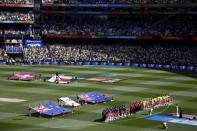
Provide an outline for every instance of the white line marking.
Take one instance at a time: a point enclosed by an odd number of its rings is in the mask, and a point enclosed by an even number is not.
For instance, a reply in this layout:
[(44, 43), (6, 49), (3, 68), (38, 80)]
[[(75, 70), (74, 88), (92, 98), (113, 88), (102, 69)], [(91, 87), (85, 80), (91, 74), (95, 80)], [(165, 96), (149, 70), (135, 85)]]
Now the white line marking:
[(0, 98), (0, 102), (10, 102), (15, 103), (27, 101), (27, 100), (20, 99), (12, 98)]

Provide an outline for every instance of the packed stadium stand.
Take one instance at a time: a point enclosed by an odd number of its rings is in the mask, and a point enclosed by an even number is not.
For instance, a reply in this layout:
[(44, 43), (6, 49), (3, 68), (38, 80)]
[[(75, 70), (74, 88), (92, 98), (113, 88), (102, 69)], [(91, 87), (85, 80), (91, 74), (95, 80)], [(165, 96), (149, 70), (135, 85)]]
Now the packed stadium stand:
[(197, 65), (197, 52), (197, 48), (192, 45), (188, 46), (184, 45), (178, 46), (180, 45), (162, 44), (154, 44), (150, 45), (142, 44), (131, 44), (133, 45), (125, 44), (114, 44), (116, 45), (110, 44), (101, 44), (103, 43), (97, 44), (90, 44), (86, 43), (82, 44), (72, 44), (66, 43), (65, 45), (61, 44), (48, 45), (45, 47), (40, 47), (42, 48), (37, 47), (25, 48), (24, 55), (25, 62), (26, 61), (31, 61), (35, 62), (51, 60), (54, 61), (64, 61), (68, 62), (73, 61), (95, 61), (118, 62), (142, 63), (167, 64), (170, 63), (176, 65)]
[(9, 59), (21, 58), (21, 61), (26, 64), (74, 64), (77, 62), (106, 62), (107, 65), (114, 65), (108, 63), (122, 63), (123, 66), (126, 63), (151, 64), (171, 65), (182, 66), (197, 66), (197, 49), (195, 45), (197, 38), (197, 24), (196, 12), (197, 2), (193, 0), (109, 0), (26, 0), (0, 0), (0, 31), (1, 53), (1, 60), (9, 61)]
[(32, 2), (32, 0), (0, 0), (0, 4), (31, 4)]
[(30, 13), (28, 12), (24, 13), (18, 12), (11, 13), (13, 12), (0, 12), (0, 21), (33, 21), (33, 15), (30, 11)]
[(188, 3), (192, 3), (196, 1), (194, 0), (42, 0), (43, 3), (62, 3), (73, 4), (77, 3), (88, 4), (174, 4), (178, 3), (179, 5), (179, 3), (183, 4)]
[[(46, 16), (46, 19), (44, 19), (47, 23), (46, 22), (43, 26), (43, 34), (53, 34), (76, 35), (87, 35), (110, 36), (145, 36), (143, 35), (150, 36), (186, 36), (193, 35), (194, 31), (194, 28), (192, 28), (195, 24), (195, 22), (192, 17), (186, 17), (188, 16), (180, 17), (174, 17), (163, 20), (163, 17), (137, 16), (65, 16), (61, 17), (60, 15), (59, 17), (53, 16)], [(160, 24), (154, 24), (158, 22)]]

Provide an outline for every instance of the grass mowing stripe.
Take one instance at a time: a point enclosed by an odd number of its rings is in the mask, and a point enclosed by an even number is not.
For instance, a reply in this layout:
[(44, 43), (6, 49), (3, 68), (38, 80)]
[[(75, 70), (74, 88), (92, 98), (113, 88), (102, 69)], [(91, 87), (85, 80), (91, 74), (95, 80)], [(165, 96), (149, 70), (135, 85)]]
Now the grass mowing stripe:
[[(55, 130), (59, 131), (68, 130), (74, 130), (69, 127), (69, 120), (73, 125), (77, 125), (76, 121), (80, 122), (91, 123), (100, 117), (102, 109), (116, 105), (127, 103), (133, 100), (145, 99), (153, 97), (163, 94), (172, 94), (176, 102), (180, 104), (188, 113), (195, 113), (197, 105), (196, 104), (196, 86), (197, 82), (195, 78), (192, 78), (185, 75), (174, 72), (161, 71), (157, 70), (152, 70), (141, 68), (130, 68), (108, 67), (68, 66), (0, 66), (0, 93), (1, 97), (17, 98), (29, 100), (27, 102), (23, 102), (16, 105), (7, 103), (0, 103), (0, 112), (5, 113), (15, 113), (19, 115), (0, 120), (0, 129), (3, 130), (14, 129), (19, 130), (46, 131)], [(40, 118), (34, 117), (30, 118), (26, 116), (28, 104), (35, 105), (41, 102), (42, 103), (52, 101), (56, 101), (57, 97), (62, 96), (70, 96), (75, 99), (77, 94), (96, 90), (109, 96), (114, 96), (115, 100), (113, 102), (96, 105), (87, 105), (79, 108), (77, 114), (67, 114), (66, 117), (67, 123), (60, 117), (56, 117), (54, 121), (46, 118)], [(123, 78), (124, 80), (118, 83), (110, 84), (95, 82), (96, 83), (80, 82), (75, 82), (68, 85), (58, 85), (40, 81), (26, 82), (11, 81), (7, 80), (9, 75), (18, 71), (35, 71), (41, 73), (45, 76), (50, 76), (58, 71), (58, 72), (70, 75), (89, 77)], [(136, 117), (125, 120), (120, 120), (112, 122), (113, 123), (93, 125), (85, 127), (80, 126), (75, 129), (77, 131), (79, 130), (84, 131), (113, 130), (115, 131), (124, 130), (128, 131), (133, 130), (137, 131), (144, 130), (161, 130), (156, 126), (159, 122), (147, 121), (142, 118), (135, 120)], [(182, 129), (193, 130), (195, 128), (188, 126), (182, 126), (171, 123), (172, 129), (177, 129), (181, 131)], [(39, 126), (39, 124), (52, 123), (53, 121), (56, 125), (49, 128), (46, 126)], [(174, 106), (165, 112), (172, 112), (176, 111)], [(109, 73), (116, 75), (112, 77), (104, 75), (111, 74)], [(2, 125), (3, 121), (7, 126)], [(61, 128), (52, 128), (58, 126)], [(68, 127), (61, 126), (63, 124)], [(13, 126), (17, 128), (9, 127)], [(171, 131), (171, 128), (167, 129)], [(186, 95), (183, 94), (185, 91)]]

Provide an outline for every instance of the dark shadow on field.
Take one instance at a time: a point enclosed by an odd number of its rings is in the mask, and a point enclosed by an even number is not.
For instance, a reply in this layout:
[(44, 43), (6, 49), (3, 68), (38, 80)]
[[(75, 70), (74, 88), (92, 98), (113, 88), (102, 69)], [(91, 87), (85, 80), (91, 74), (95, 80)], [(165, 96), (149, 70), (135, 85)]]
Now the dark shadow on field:
[(141, 115), (146, 116), (150, 115), (147, 113), (142, 113)]
[[(29, 124), (21, 123), (14, 123), (3, 121), (1, 121), (0, 124), (0, 130), (3, 131), (29, 131), (27, 130), (36, 131), (66, 131), (64, 130), (66, 129), (54, 128), (56, 129), (52, 128), (38, 126), (34, 124), (31, 124), (27, 123)], [(71, 131), (73, 130), (65, 130), (67, 131)]]
[(102, 119), (99, 118), (99, 119), (94, 120), (94, 122), (98, 122), (102, 123), (103, 122)]
[(162, 127), (158, 127), (158, 129), (163, 130), (165, 129)]
[(46, 118), (51, 118), (51, 116), (45, 115), (42, 114), (41, 116), (40, 114), (35, 112), (36, 113), (32, 113), (31, 116), (29, 116), (29, 114), (22, 115), (24, 116), (29, 117), (43, 118), (41, 117)]
[(11, 120), (23, 120), (25, 119), (18, 118), (14, 118)]
[(172, 71), (170, 72), (182, 75), (189, 77), (196, 78), (197, 80), (197, 72), (185, 71)]
[(30, 126), (23, 123), (18, 124), (20, 123), (12, 123), (4, 121), (1, 121), (0, 124), (0, 130), (3, 131), (13, 131), (11, 130), (15, 131), (13, 130), (18, 130), (22, 129), (27, 128)]
[(193, 78), (197, 79), (197, 71), (195, 72), (196, 71), (191, 72), (193, 71), (182, 71), (168, 70), (162, 70), (165, 71), (178, 74), (181, 75), (182, 75)]

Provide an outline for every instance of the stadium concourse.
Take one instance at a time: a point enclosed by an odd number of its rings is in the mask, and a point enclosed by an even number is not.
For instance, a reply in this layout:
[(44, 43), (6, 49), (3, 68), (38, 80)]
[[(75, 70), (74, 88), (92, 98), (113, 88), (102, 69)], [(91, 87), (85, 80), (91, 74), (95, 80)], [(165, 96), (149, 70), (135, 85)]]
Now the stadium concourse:
[[(60, 131), (64, 130), (69, 131), (76, 130), (85, 131), (112, 130), (116, 131), (123, 130), (128, 131), (132, 130), (141, 131), (151, 130), (156, 131), (162, 129), (161, 122), (157, 122), (159, 118), (172, 121), (172, 118), (167, 118), (170, 116), (160, 116), (170, 113), (176, 113), (176, 106), (172, 105), (154, 109), (152, 113), (157, 116), (146, 119), (144, 118), (149, 115), (147, 111), (138, 112), (134, 115), (118, 120), (113, 121), (109, 123), (102, 123), (98, 120), (102, 117), (101, 113), (105, 109), (113, 106), (117, 106), (140, 100), (146, 100), (167, 94), (173, 97), (175, 103), (179, 105), (179, 107), (183, 109), (183, 116), (187, 114), (189, 115), (196, 114), (196, 98), (197, 82), (195, 77), (191, 77), (196, 74), (193, 72), (172, 72), (139, 68), (135, 68), (95, 66), (0, 66), (0, 98), (0, 127), (2, 131), (15, 130), (25, 130), (38, 131), (53, 130)], [(62, 96), (67, 96), (76, 101), (76, 96), (85, 92), (95, 91), (100, 92), (110, 97), (114, 96), (114, 101), (100, 104), (92, 105), (87, 104), (77, 108), (75, 113), (65, 114), (64, 119), (60, 116), (55, 117), (53, 120), (43, 117), (29, 117), (27, 109), (29, 104), (32, 106), (36, 106), (40, 103), (57, 102), (56, 100)], [(46, 83), (40, 80), (24, 82), (7, 80), (7, 78), (15, 71), (20, 71), (35, 72), (43, 76), (47, 76), (51, 74), (55, 74), (57, 72), (86, 78), (97, 77), (121, 78), (123, 80), (116, 83), (108, 83), (84, 81), (77, 81), (66, 85)], [(182, 124), (184, 123), (184, 119), (180, 119), (183, 123), (179, 124), (180, 120), (173, 121), (173, 123), (168, 123), (169, 128), (167, 129), (170, 131), (178, 130), (183, 131), (187, 130), (192, 131), (196, 131), (196, 126), (192, 125)], [(11, 101), (15, 101), (15, 104)]]

